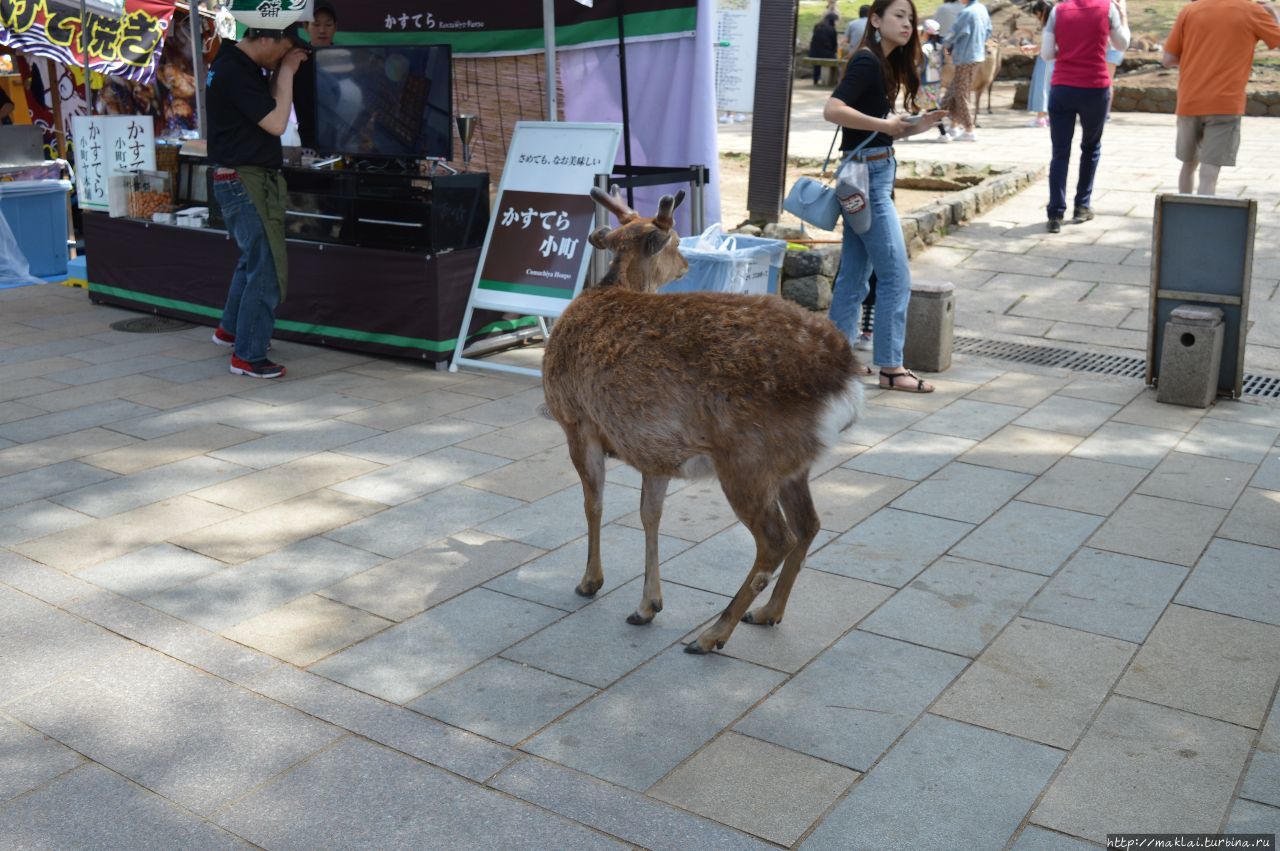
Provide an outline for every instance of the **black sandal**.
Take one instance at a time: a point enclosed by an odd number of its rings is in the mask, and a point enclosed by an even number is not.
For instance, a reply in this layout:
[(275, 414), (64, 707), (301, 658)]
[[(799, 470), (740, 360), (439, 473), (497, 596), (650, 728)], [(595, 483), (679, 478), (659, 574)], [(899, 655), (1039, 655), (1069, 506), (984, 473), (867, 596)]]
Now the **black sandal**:
[[(931, 386), (926, 389), (925, 382), (908, 369), (900, 373), (890, 373), (880, 370), (879, 375), (879, 389), (916, 393), (932, 393), (935, 388)], [(903, 377), (914, 380), (916, 386), (900, 385), (896, 380)]]

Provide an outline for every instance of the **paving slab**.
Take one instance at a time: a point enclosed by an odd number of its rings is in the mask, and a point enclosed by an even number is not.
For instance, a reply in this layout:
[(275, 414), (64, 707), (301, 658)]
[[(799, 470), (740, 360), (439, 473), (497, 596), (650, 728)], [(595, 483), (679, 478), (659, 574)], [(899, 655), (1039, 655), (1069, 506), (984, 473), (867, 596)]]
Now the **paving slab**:
[[(214, 423), (206, 423), (165, 436), (85, 456), (84, 462), (121, 475), (129, 475), (199, 457), (205, 454), (261, 438), (259, 433)], [(238, 468), (242, 465), (221, 459), (205, 459), (222, 461), (227, 465)]]
[[(512, 503), (511, 508), (497, 516), (490, 515), (474, 525), (481, 531), (518, 541), (547, 550), (559, 547), (585, 534), (587, 530), (582, 489), (580, 484), (527, 504), (494, 495), (492, 499), (505, 499)], [(631, 488), (605, 483), (601, 523), (606, 524), (639, 509), (640, 491)], [(468, 489), (476, 493), (487, 493), (479, 490)]]
[(1099, 843), (1105, 843), (1107, 833), (1120, 829), (1135, 833), (1216, 833), (1229, 804), (1253, 735), (1241, 727), (1116, 695), (1110, 699), (1030, 816), (1033, 823)]
[(931, 708), (936, 714), (1069, 750), (1085, 729), (1138, 647), (1134, 644), (1048, 624), (1016, 619)]
[(1043, 576), (944, 556), (862, 622), (861, 629), (966, 656), (976, 657), (1046, 582)]
[(1081, 437), (1012, 425), (1004, 427), (969, 450), (961, 458), (963, 462), (1036, 475), (1043, 473), (1081, 442)]
[(68, 460), (35, 469), (0, 477), (0, 509), (12, 508), (34, 500), (43, 499), (116, 478), (115, 474), (77, 461)]
[(1280, 627), (1174, 605), (1162, 617), (1116, 688), (1117, 693), (1254, 728), (1260, 728), (1280, 674)]
[(1101, 517), (1014, 500), (1001, 509), (950, 550), (954, 556), (1051, 576), (1080, 546), (1101, 523)]
[(664, 609), (649, 624), (637, 626), (627, 623), (626, 619), (641, 602), (642, 580), (637, 578), (600, 597), (594, 602), (505, 651), (504, 657), (601, 688), (605, 687), (677, 642), (701, 625), (718, 616), (729, 602), (728, 598), (673, 583), (664, 586), (663, 597)]
[(465, 673), (447, 682), (410, 704), (412, 709), (450, 724), (510, 745), (517, 745), (576, 706), (597, 693), (597, 689), (529, 666), (499, 658), (491, 658)]
[(1155, 468), (1168, 452), (1183, 440), (1183, 434), (1177, 431), (1113, 422), (1107, 422), (1069, 453), (1072, 457), (1142, 468), (1149, 470)]
[(461, 673), (556, 620), (563, 612), (478, 588), (465, 593), (314, 665), (312, 672), (395, 703), (404, 704), (454, 676)]
[(1270, 450), (1265, 460), (1261, 463), (1250, 483), (1255, 488), (1276, 491), (1280, 491), (1280, 447)]
[[(848, 469), (912, 480), (925, 479), (977, 444), (974, 439), (917, 429), (913, 426), (885, 439), (842, 465)], [(956, 402), (939, 412), (923, 419), (917, 426), (926, 424), (935, 417), (947, 412), (961, 402)], [(944, 420), (938, 427), (950, 427)]]
[(1010, 848), (1010, 851), (1094, 851), (1097, 846), (1079, 839), (1028, 824), (1024, 828)]
[[(587, 559), (587, 538), (583, 536), (553, 551), (526, 561), (518, 567), (488, 581), (485, 586), (511, 595), (568, 611), (575, 611), (592, 603), (592, 598), (583, 597), (573, 592), (584, 572)], [(608, 592), (644, 573), (644, 532), (627, 526), (608, 524), (601, 529), (601, 553), (605, 583), (601, 590)], [(668, 561), (690, 547), (692, 542), (665, 535), (659, 535), (659, 550), (663, 579), (673, 578), (667, 569)], [(532, 550), (536, 556), (542, 550)]]
[(894, 501), (892, 505), (897, 508), (970, 523), (981, 523), (1030, 483), (1034, 477), (1024, 474), (956, 462), (950, 464)]
[[(892, 594), (892, 588), (803, 568), (788, 600), (784, 621), (773, 626), (741, 625), (724, 649), (725, 653), (766, 667), (794, 673), (843, 635)], [(772, 591), (768, 589), (756, 599), (756, 605), (764, 605)]]
[(1025, 408), (1031, 408), (1053, 395), (1066, 384), (1066, 379), (1038, 374), (1017, 371), (1014, 369), (1000, 374), (976, 390), (967, 395), (967, 399)]
[(243, 621), (223, 632), (227, 638), (292, 664), (304, 667), (391, 626), (393, 622), (354, 608), (312, 594), (291, 601), (281, 606)]
[[(663, 579), (730, 597), (736, 594), (744, 582), (755, 559), (756, 547), (753, 536), (742, 524), (737, 523), (702, 542), (688, 548), (663, 563), (661, 569)], [(812, 554), (835, 537), (835, 533), (821, 528), (809, 546)]]
[(1241, 797), (1280, 808), (1280, 702), (1273, 702), (1268, 718), (1263, 728), (1247, 772), (1239, 792)]
[(963, 670), (968, 661), (957, 656), (858, 631), (847, 634), (733, 727), (741, 733), (861, 771), (867, 770)]
[(1018, 495), (1018, 500), (1105, 516), (1116, 509), (1145, 477), (1146, 472), (1126, 466), (1065, 456)]
[(393, 558), (402, 556), (471, 527), (483, 525), (483, 521), (522, 507), (525, 503), (511, 498), (487, 493), (459, 484), (341, 526), (324, 534), (331, 539)]
[(289, 766), (336, 740), (342, 731), (149, 650), (141, 649), (115, 656), (43, 690), (5, 706), (8, 713), (101, 764), (199, 814), (210, 814)]
[(1280, 599), (1280, 550), (1215, 538), (1175, 599), (1180, 604), (1280, 626), (1280, 615), (1275, 602)]
[(1280, 547), (1280, 491), (1248, 488), (1232, 509), (1219, 532), (1220, 536), (1273, 548)]
[[(783, 674), (718, 654), (691, 655), (674, 646), (595, 699), (578, 708), (526, 744), (524, 750), (639, 792), (647, 789), (785, 679)], [(662, 712), (654, 712), (653, 697), (662, 695)], [(638, 740), (647, 743), (641, 750), (633, 746)]]
[(1254, 473), (1254, 464), (1174, 451), (1169, 454), (1137, 489), (1140, 494), (1197, 503), (1230, 510)]
[(166, 589), (145, 599), (148, 605), (213, 631), (220, 631), (340, 581), (382, 561), (380, 556), (322, 538), (311, 538), (231, 569), (222, 570), (191, 582)]
[(152, 467), (140, 472), (119, 477), (51, 497), (52, 501), (90, 516), (101, 518), (142, 507), (155, 502), (185, 494), (195, 488), (225, 481), (249, 472), (248, 468), (203, 456), (197, 456), (165, 465)]
[(48, 500), (38, 499), (0, 510), (0, 547), (8, 547), (25, 541), (68, 530), (89, 521), (89, 517)]
[(0, 645), (5, 651), (0, 657), (0, 705), (54, 682), (58, 679), (105, 658), (129, 650), (132, 645), (118, 636), (4, 586), (0, 586)]
[(1178, 565), (1084, 548), (1063, 567), (1028, 604), (1023, 613), (1027, 617), (1138, 643), (1144, 641), (1187, 575), (1187, 568)]
[[(788, 847), (860, 776), (855, 772), (763, 741), (729, 732), (714, 740), (655, 786), (649, 794), (699, 814)], [(767, 771), (770, 783), (735, 782), (735, 778), (748, 778)]]
[(122, 777), (96, 765), (87, 765), (6, 806), (0, 804), (0, 819), (5, 825), (6, 844), (13, 848), (32, 849), (178, 848), (194, 851), (227, 851), (251, 848), (246, 842)]
[(228, 567), (225, 563), (201, 554), (166, 543), (161, 543), (103, 562), (81, 571), (78, 575), (82, 579), (126, 597), (140, 600), (172, 587), (199, 579)]
[(688, 848), (713, 849), (760, 849), (774, 847), (715, 822), (698, 817), (649, 797), (536, 758), (525, 757), (495, 777), (491, 784), (495, 788), (548, 810), (596, 828), (638, 846), (656, 851), (681, 851)]
[(217, 822), (260, 846), (281, 849), (349, 848), (420, 849), (425, 837), (445, 838), (452, 847), (494, 848), (519, 846), (576, 849), (624, 848), (623, 844), (550, 813), (464, 781), (445, 772), (369, 742), (351, 738), (255, 791), (216, 817)]
[(1186, 437), (1177, 445), (1178, 451), (1194, 454), (1225, 458), (1248, 463), (1261, 463), (1280, 434), (1280, 428), (1269, 426), (1259, 426), (1213, 418), (1206, 418), (1187, 433)]
[(1145, 389), (1112, 417), (1112, 422), (1117, 422), (1185, 432), (1192, 429), (1200, 423), (1205, 413), (1205, 409), (1158, 403), (1155, 390)]
[(0, 716), (0, 815), (4, 814), (4, 804), (17, 796), (36, 788), (50, 780), (83, 764), (83, 758), (58, 742), (26, 726)]
[(516, 756), (510, 749), (471, 733), (439, 722), (411, 710), (389, 704), (371, 696), (313, 674), (290, 667), (279, 665), (245, 682), (247, 688), (384, 745), (478, 782), (484, 782), (506, 766)]
[(911, 481), (838, 467), (825, 473), (811, 482), (811, 491), (820, 519), (821, 528), (839, 533), (846, 531), (889, 503), (912, 487)]
[(394, 621), (401, 621), (481, 584), (540, 554), (540, 549), (478, 532), (468, 530), (428, 545), (399, 558), (386, 561), (319, 591), (321, 595)]
[(879, 404), (872, 400), (865, 407), (854, 426), (843, 434), (845, 438), (857, 443), (870, 446), (875, 444), (904, 429), (926, 416), (926, 412), (897, 408)]
[(517, 460), (565, 443), (564, 433), (558, 423), (539, 416), (514, 425), (489, 431), (478, 436), (467, 439), (457, 444), (464, 448)]
[(380, 434), (343, 446), (338, 451), (345, 455), (363, 459), (379, 464), (388, 465), (407, 460), (493, 431), (494, 427), (449, 417), (441, 417)]
[(905, 585), (975, 527), (971, 524), (885, 507), (810, 556), (805, 565), (813, 569), (900, 588)]
[(1015, 425), (1087, 437), (1119, 410), (1119, 406), (1109, 403), (1054, 396), (1040, 403), (1015, 420)]
[(1092, 547), (1191, 567), (1196, 563), (1226, 514), (1222, 509), (1136, 494), (1129, 497), (1088, 541)]
[(1009, 840), (1063, 758), (1062, 751), (928, 714), (902, 738), (882, 761), (857, 784), (801, 846), (806, 849), (849, 848), (849, 837), (857, 837), (856, 844), (870, 848), (896, 847), (906, 840), (915, 848), (936, 849), (1001, 847)]
[(455, 447), (445, 447), (359, 476), (334, 485), (331, 489), (388, 505), (399, 505), (432, 492), (510, 464), (507, 459)]
[(1233, 806), (1225, 828), (1225, 833), (1265, 834), (1280, 835), (1280, 808), (1267, 806), (1246, 800), (1237, 800)]
[(505, 466), (466, 480), (469, 486), (532, 502), (572, 486), (580, 482), (580, 477), (567, 452), (558, 446), (518, 460)]
[(26, 443), (154, 413), (156, 409), (122, 400), (111, 400), (41, 416), (31, 417), (0, 425), (0, 436), (18, 443)]

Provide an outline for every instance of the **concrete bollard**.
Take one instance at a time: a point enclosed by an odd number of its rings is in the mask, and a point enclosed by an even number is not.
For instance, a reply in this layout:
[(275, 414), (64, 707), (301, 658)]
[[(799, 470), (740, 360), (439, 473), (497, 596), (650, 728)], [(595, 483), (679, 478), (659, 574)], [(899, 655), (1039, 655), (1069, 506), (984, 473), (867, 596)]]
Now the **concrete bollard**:
[(1213, 403), (1217, 392), (1224, 338), (1223, 311), (1218, 308), (1188, 304), (1174, 308), (1164, 330), (1157, 390), (1157, 402), (1206, 409)]
[(908, 308), (904, 349), (904, 364), (907, 368), (927, 372), (943, 372), (951, 366), (954, 332), (954, 285), (948, 282), (940, 283), (914, 283)]

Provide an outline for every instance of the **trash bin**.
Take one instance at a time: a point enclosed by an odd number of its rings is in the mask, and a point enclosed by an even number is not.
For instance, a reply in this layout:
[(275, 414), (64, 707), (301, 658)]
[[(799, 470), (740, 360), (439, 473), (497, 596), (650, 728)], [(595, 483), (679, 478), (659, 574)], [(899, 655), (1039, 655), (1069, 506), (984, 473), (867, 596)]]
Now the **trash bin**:
[(724, 234), (719, 224), (713, 224), (700, 235), (682, 240), (679, 249), (690, 265), (685, 276), (660, 288), (661, 293), (708, 291), (753, 294), (777, 294), (781, 270), (786, 251), (785, 241), (735, 234)]
[(71, 190), (71, 182), (63, 180), (33, 180), (25, 181), (0, 182), (0, 211), (4, 216), (15, 239), (17, 249), (26, 258), (31, 276), (49, 279), (62, 279), (67, 275), (68, 253), (67, 193)]

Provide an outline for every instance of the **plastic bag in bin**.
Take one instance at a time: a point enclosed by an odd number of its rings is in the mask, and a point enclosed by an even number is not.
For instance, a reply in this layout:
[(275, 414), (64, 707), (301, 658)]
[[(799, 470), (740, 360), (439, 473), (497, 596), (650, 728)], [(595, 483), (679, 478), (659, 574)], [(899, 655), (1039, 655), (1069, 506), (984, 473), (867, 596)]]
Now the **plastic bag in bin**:
[(685, 276), (660, 288), (661, 293), (705, 291), (753, 294), (777, 294), (780, 272), (786, 252), (786, 242), (779, 240), (736, 234), (725, 234), (717, 222), (697, 236), (682, 239), (679, 250), (689, 263), (689, 269)]

